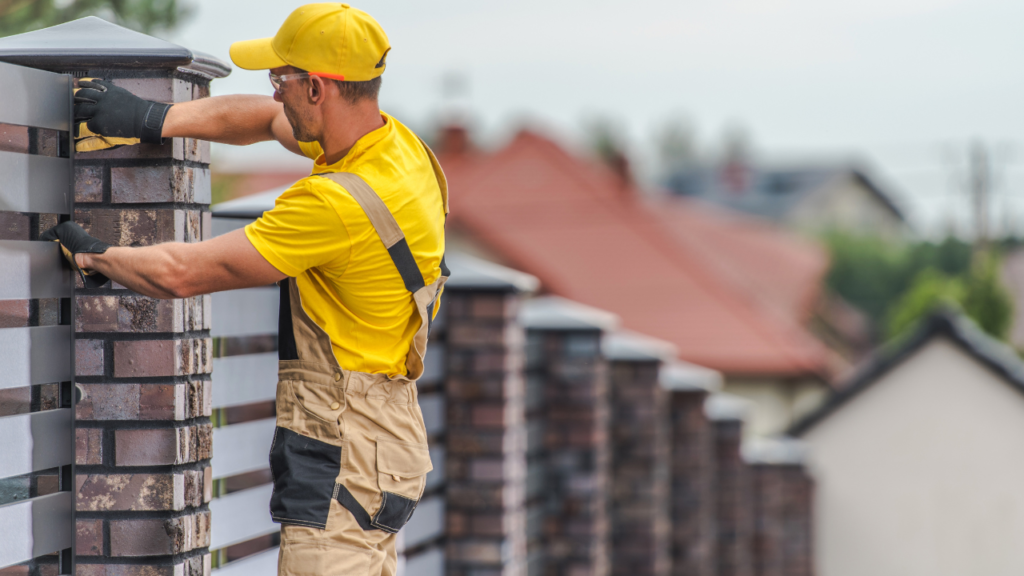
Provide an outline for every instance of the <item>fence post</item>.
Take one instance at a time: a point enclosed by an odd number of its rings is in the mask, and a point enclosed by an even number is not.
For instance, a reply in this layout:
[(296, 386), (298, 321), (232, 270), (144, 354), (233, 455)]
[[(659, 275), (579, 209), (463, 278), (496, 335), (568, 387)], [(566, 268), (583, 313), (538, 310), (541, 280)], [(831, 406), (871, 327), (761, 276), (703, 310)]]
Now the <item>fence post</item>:
[(715, 473), (717, 512), (717, 536), (715, 553), (719, 576), (753, 576), (754, 501), (752, 491), (750, 468), (744, 460), (741, 452), (744, 424), (750, 407), (748, 401), (728, 394), (716, 394), (709, 397), (706, 406), (707, 416), (713, 421), (716, 460)]
[[(188, 576), (209, 573), (210, 425), (210, 383), (209, 297), (160, 301), (140, 296), (116, 284), (95, 290), (76, 289), (77, 381), (82, 397), (77, 408), (77, 531), (78, 575), (108, 575), (107, 565), (117, 564), (118, 575)], [(75, 220), (93, 235), (116, 246), (142, 246), (168, 241), (196, 242), (209, 235), (209, 143), (176, 138), (163, 145), (140, 145), (76, 155)], [(229, 67), (213, 58), (197, 57), (185, 48), (92, 17), (0, 40), (5, 61), (86, 77), (106, 78), (142, 97), (165, 102), (184, 102), (209, 95), (209, 81), (229, 74)]]
[(611, 501), (612, 576), (668, 576), (671, 570), (670, 541), (671, 532), (670, 503), (670, 431), (668, 393), (659, 380), (659, 373), (663, 363), (674, 358), (675, 350), (671, 344), (650, 338), (614, 333), (605, 339), (605, 354), (610, 364), (611, 395), (612, 463)]
[[(526, 570), (525, 524), (526, 440), (523, 397), (524, 331), (517, 318), (522, 292), (536, 289), (536, 279), (509, 270), (511, 278), (474, 273), (471, 258), (449, 258), (452, 275), (442, 302), (445, 317), (447, 340), (446, 356), (447, 374), (445, 385), (448, 427), (447, 431), (446, 572), (447, 576), (521, 576)], [(500, 267), (483, 263), (501, 274)]]
[(608, 514), (610, 479), (610, 419), (608, 367), (601, 350), (602, 335), (617, 328), (618, 319), (612, 314), (557, 297), (543, 297), (525, 302), (520, 318), (527, 331), (526, 412), (528, 431), (527, 531), (530, 574), (553, 574), (605, 576), (610, 572), (610, 524)]

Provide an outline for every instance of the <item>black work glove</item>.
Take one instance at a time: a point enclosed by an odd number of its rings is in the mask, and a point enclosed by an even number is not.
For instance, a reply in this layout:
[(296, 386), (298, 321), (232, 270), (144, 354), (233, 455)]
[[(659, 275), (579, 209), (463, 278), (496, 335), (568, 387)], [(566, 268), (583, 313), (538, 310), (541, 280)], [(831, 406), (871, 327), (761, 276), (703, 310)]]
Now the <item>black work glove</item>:
[(103, 80), (92, 78), (82, 78), (78, 83), (75, 93), (74, 111), (76, 124), (75, 141), (76, 152), (86, 152), (142, 143), (163, 144), (162, 129), (164, 120), (171, 105), (142, 99), (125, 89)]
[(73, 269), (79, 273), (86, 288), (99, 288), (110, 280), (104, 275), (92, 270), (87, 271), (80, 268), (75, 260), (75, 254), (81, 253), (102, 254), (111, 246), (89, 235), (77, 223), (66, 221), (43, 232), (40, 236), (40, 240), (47, 241), (59, 241), (64, 256), (70, 263)]

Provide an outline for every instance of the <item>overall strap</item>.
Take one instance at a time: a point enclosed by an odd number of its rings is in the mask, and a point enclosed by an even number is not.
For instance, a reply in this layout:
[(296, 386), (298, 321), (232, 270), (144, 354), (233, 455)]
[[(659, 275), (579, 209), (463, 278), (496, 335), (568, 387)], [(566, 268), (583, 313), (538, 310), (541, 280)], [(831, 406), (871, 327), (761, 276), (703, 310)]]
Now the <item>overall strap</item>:
[(331, 180), (345, 188), (362, 208), (381, 239), (402, 278), (406, 288), (410, 293), (415, 293), (425, 286), (425, 280), (413, 256), (403, 232), (392, 214), (378, 194), (357, 174), (340, 172), (320, 174), (321, 176)]

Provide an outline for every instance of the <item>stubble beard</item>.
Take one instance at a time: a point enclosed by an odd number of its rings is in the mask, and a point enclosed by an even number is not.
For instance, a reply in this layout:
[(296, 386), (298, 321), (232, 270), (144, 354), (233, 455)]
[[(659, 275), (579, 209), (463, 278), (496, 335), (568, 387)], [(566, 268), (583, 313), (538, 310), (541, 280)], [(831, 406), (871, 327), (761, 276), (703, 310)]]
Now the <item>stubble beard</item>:
[(311, 120), (305, 117), (300, 113), (294, 110), (285, 102), (284, 107), (285, 114), (293, 130), (293, 135), (299, 142), (312, 142), (317, 140), (317, 136), (311, 129)]

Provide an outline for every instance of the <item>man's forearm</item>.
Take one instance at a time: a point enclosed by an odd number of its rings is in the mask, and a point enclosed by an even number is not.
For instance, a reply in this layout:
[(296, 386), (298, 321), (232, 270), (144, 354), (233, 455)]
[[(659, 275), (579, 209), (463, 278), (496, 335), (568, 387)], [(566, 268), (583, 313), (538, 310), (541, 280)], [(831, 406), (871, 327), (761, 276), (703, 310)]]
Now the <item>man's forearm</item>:
[(162, 133), (163, 138), (185, 137), (235, 145), (245, 145), (274, 139), (272, 128), (273, 121), (280, 113), (283, 106), (271, 97), (254, 95), (225, 95), (176, 104), (170, 108), (164, 122)]
[(167, 243), (146, 247), (131, 248), (123, 247), (112, 247), (102, 254), (76, 254), (76, 261), (81, 268), (100, 272), (112, 280), (140, 294), (160, 299), (168, 299), (188, 296), (183, 280), (187, 278), (189, 270), (185, 267), (187, 244), (179, 243)]

